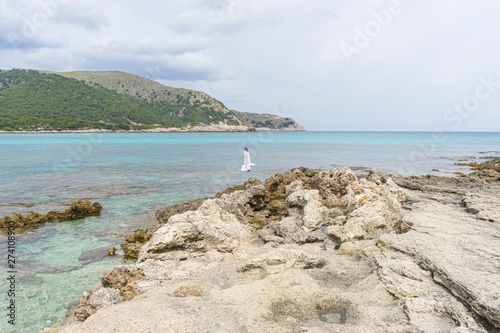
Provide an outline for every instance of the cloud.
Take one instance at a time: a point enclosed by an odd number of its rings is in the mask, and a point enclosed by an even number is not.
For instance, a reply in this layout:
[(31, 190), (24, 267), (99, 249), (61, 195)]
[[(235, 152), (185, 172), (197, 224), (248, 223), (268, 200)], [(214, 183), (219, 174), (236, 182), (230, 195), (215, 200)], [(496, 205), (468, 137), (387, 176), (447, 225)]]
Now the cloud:
[(103, 26), (109, 25), (109, 21), (105, 13), (100, 8), (93, 6), (93, 7), (85, 5), (71, 5), (73, 6), (67, 5), (61, 5), (59, 9), (54, 8), (53, 12), (54, 21), (58, 23), (67, 23), (83, 27), (89, 30), (99, 30)]
[[(0, 60), (3, 67), (26, 67), (56, 70), (121, 70), (144, 76), (163, 83), (205, 91), (226, 104), (229, 108), (244, 111), (267, 113), (285, 109), (308, 129), (335, 130), (432, 130), (436, 127), (449, 125), (442, 119), (446, 110), (473, 92), (479, 76), (491, 75), (500, 82), (499, 46), (495, 43), (500, 30), (499, 17), (500, 3), (490, 0), (471, 2), (467, 0), (420, 1), (410, 0), (363, 0), (354, 2), (323, 0), (311, 1), (219, 0), (204, 0), (155, 2), (76, 0), (39, 0), (44, 3), (58, 3), (60, 7), (44, 10), (38, 2), (2, 0), (0, 16)], [(500, 98), (500, 88), (472, 114), (459, 130), (488, 130), (500, 122), (496, 106)], [(348, 58), (341, 48), (345, 43), (356, 47), (356, 52)], [(400, 10), (381, 21), (395, 3)]]

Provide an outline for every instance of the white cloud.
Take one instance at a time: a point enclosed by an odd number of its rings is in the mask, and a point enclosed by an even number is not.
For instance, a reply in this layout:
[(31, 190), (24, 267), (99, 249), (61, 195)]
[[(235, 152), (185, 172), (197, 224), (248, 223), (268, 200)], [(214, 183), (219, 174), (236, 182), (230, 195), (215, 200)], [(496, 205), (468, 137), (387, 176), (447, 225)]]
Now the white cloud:
[[(449, 125), (443, 122), (443, 112), (472, 92), (480, 75), (492, 75), (500, 82), (499, 48), (495, 40), (500, 33), (500, 3), (492, 0), (473, 2), (466, 0), (434, 2), (430, 0), (366, 0), (353, 2), (325, 0), (309, 1), (222, 0), (164, 1), (143, 2), (110, 0), (105, 2), (76, 0), (39, 0), (44, 3), (59, 1), (58, 10), (44, 10), (39, 2), (0, 0), (2, 10), (0, 14), (0, 62), (3, 68), (24, 67), (57, 70), (123, 70), (155, 79), (162, 83), (205, 91), (226, 104), (229, 108), (253, 112), (274, 112), (285, 109), (309, 130), (431, 130)], [(468, 119), (459, 130), (498, 130), (500, 88)], [(355, 44), (356, 35), (377, 23), (374, 16), (395, 5), (402, 10), (391, 16), (388, 24), (371, 33), (368, 45), (359, 49), (348, 62), (340, 46), (344, 43)], [(23, 35), (39, 11), (46, 12), (47, 20), (40, 14), (35, 33), (27, 37)]]

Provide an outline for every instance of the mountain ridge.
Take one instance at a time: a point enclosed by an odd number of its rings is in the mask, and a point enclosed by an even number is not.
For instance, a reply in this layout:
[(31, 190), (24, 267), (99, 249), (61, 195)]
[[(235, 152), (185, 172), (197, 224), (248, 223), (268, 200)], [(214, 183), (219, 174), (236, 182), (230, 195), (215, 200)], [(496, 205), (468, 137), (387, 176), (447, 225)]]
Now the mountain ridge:
[(137, 75), (118, 71), (90, 71), (60, 72), (14, 69), (0, 72), (0, 130), (10, 131), (81, 130), (153, 130), (169, 129), (173, 132), (177, 129), (203, 131), (241, 131), (264, 130), (305, 130), (292, 119), (273, 116), (273, 121), (264, 122), (272, 115), (263, 115), (261, 120), (258, 114), (230, 110), (221, 102), (201, 91), (170, 87)]

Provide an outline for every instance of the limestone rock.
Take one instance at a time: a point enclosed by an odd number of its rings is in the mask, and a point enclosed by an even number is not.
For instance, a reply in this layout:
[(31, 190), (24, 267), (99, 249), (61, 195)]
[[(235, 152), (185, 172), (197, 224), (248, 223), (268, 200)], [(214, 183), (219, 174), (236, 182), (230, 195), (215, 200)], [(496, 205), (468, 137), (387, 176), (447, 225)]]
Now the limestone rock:
[(402, 203), (405, 199), (404, 196), (390, 178), (380, 185), (362, 178), (353, 189), (345, 192), (349, 199), (350, 212), (347, 214), (345, 223), (335, 223), (326, 229), (326, 234), (332, 237), (334, 241), (341, 242), (363, 239), (374, 239), (385, 233), (396, 233), (403, 217)]
[(462, 200), (468, 212), (472, 213), (478, 218), (484, 220), (492, 222), (500, 222), (500, 198), (496, 196), (479, 194), (465, 193)]
[[(315, 173), (314, 170), (311, 169), (306, 167), (298, 167), (300, 168), (295, 168), (301, 171), (304, 175), (311, 178), (314, 177)], [(294, 170), (296, 169), (292, 169), (292, 173)]]
[(338, 169), (327, 170), (329, 171), (323, 171), (315, 175), (314, 181), (322, 196), (326, 199), (330, 194), (343, 196), (342, 195), (346, 194), (346, 190), (349, 186), (358, 181), (357, 177), (350, 169), (346, 168)]
[(79, 301), (78, 305), (69, 321), (71, 323), (79, 322), (83, 321), (100, 309), (115, 304), (122, 303), (122, 298), (118, 290), (111, 288), (106, 288), (101, 284), (96, 284), (91, 288), (90, 293), (84, 292), (81, 297)]
[(305, 189), (311, 189), (313, 178), (307, 177), (301, 170), (297, 169), (293, 169), (291, 172), (279, 173), (272, 177), (267, 179), (264, 183), (265, 188), (268, 192), (268, 196), (269, 200), (279, 199), (286, 198), (285, 187), (293, 182), (297, 180), (301, 180)]
[(194, 211), (200, 207), (201, 205), (207, 198), (201, 198), (197, 199), (183, 202), (170, 206), (157, 209), (155, 213), (156, 215), (156, 219), (159, 221), (160, 225), (165, 224), (171, 216), (189, 211)]
[[(100, 283), (83, 295), (72, 322), (59, 330), (63, 332), (123, 331), (224, 332), (424, 332), (493, 332), (500, 327), (498, 244), (500, 229), (495, 216), (500, 213), (500, 207), (495, 204), (500, 192), (499, 184), (488, 184), (483, 181), (429, 176), (380, 176), (374, 172), (368, 177), (353, 178), (349, 170), (337, 169), (307, 177), (305, 170), (295, 170), (271, 178), (263, 184), (252, 180), (205, 200), (197, 209), (170, 216), (141, 248), (138, 263), (127, 266), (117, 266), (105, 272)], [(261, 218), (271, 222), (257, 230), (254, 221)], [(270, 209), (275, 203), (282, 208)]]
[(320, 265), (318, 258), (315, 256), (308, 255), (306, 252), (298, 250), (279, 249), (277, 250), (270, 251), (262, 255), (246, 262), (240, 270), (244, 271), (257, 268), (262, 269), (268, 274), (273, 274), (288, 269), (297, 269), (314, 268)]
[(142, 268), (137, 266), (131, 265), (120, 265), (112, 268), (104, 272), (101, 281), (102, 284), (105, 288), (118, 289), (123, 300), (130, 300), (135, 296), (135, 292), (137, 288), (137, 284), (144, 276)]
[(196, 284), (188, 284), (190, 285), (185, 285), (181, 286), (175, 290), (172, 294), (173, 297), (184, 297), (193, 296), (198, 297), (204, 295), (205, 293), (204, 289), (200, 286)]
[(103, 287), (93, 292), (89, 299), (89, 303), (95, 310), (99, 310), (100, 308), (123, 302), (119, 292), (117, 289)]
[(142, 247), (139, 254), (139, 263), (149, 258), (154, 259), (160, 258), (165, 259), (169, 257), (169, 252), (178, 250), (204, 252), (213, 249), (222, 252), (232, 252), (243, 242), (255, 241), (258, 237), (253, 228), (240, 222), (245, 216), (246, 204), (251, 200), (252, 195), (244, 191), (238, 191), (224, 195), (219, 199), (208, 199), (195, 211), (190, 211), (171, 217), (168, 222), (155, 233), (149, 242)]
[(125, 255), (125, 258), (132, 259), (137, 259), (139, 254), (139, 251), (141, 247), (144, 243), (131, 243), (125, 242), (121, 244), (120, 243), (120, 248), (124, 251)]

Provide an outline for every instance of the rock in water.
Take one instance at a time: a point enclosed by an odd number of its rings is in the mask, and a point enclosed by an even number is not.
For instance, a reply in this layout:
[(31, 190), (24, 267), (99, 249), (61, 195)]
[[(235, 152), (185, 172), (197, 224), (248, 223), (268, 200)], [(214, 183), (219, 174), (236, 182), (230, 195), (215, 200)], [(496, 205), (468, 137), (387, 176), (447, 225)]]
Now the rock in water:
[[(489, 183), (495, 183), (500, 182), (500, 158), (495, 158), (479, 164), (475, 162), (466, 165), (470, 166), (472, 170), (478, 170), (475, 172), (473, 172), (468, 175), (463, 175), (463, 177), (468, 177), (476, 179), (482, 179)], [(457, 165), (463, 165), (462, 163)]]
[(97, 248), (88, 250), (84, 252), (79, 256), (78, 260), (86, 264), (93, 262), (94, 262), (105, 259), (109, 255), (111, 249), (106, 248), (108, 247), (100, 247), (102, 248)]
[(109, 255), (111, 256), (116, 254), (116, 248), (113, 246), (112, 248), (108, 249), (108, 255)]
[(93, 204), (88, 201), (79, 201), (70, 203), (70, 207), (63, 211), (50, 211), (46, 214), (42, 214), (32, 211), (25, 215), (14, 213), (12, 217), (8, 216), (0, 219), (0, 228), (8, 228), (8, 226), (13, 224), (17, 227), (24, 227), (59, 220), (57, 221), (71, 220), (89, 216), (99, 216), (103, 207), (97, 202), (93, 203)]
[(488, 169), (493, 170), (497, 172), (500, 172), (500, 158), (495, 158), (479, 164), (479, 169)]

